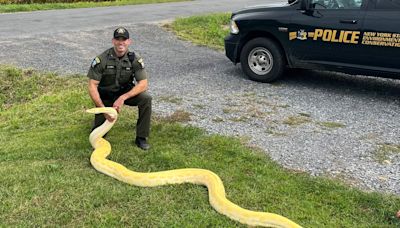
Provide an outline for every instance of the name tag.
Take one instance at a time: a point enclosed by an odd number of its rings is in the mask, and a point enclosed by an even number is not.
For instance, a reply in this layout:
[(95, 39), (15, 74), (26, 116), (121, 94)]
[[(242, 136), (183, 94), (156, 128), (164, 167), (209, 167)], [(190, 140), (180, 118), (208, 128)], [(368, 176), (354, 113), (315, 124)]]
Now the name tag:
[(130, 70), (132, 69), (129, 67), (124, 68), (129, 71)]
[(109, 65), (105, 67), (108, 69), (114, 69), (115, 67), (116, 66)]

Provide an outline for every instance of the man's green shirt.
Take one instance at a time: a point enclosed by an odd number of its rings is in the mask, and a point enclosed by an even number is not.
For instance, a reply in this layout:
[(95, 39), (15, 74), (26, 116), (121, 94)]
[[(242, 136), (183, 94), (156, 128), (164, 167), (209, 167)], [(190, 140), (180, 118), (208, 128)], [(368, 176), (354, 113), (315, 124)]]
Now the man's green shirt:
[[(123, 87), (133, 83), (134, 78), (137, 81), (147, 79), (147, 74), (144, 68), (143, 60), (138, 54), (134, 53), (135, 57), (133, 62), (131, 62), (128, 56), (129, 50), (125, 55), (120, 58), (118, 58), (115, 52), (114, 48), (110, 48), (94, 59), (87, 75), (89, 78), (100, 82), (99, 85), (99, 89), (106, 91), (113, 92), (117, 92)], [(132, 56), (134, 54), (131, 52)]]

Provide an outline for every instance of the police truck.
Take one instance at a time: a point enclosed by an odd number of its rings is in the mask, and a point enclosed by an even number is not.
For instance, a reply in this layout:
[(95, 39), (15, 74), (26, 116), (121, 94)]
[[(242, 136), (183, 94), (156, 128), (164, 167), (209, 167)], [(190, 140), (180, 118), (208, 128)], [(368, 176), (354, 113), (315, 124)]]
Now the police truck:
[(226, 56), (234, 63), (240, 63), (243, 71), (250, 79), (263, 82), (271, 82), (280, 78), (287, 68), (299, 68), (337, 71), (352, 74), (371, 75), (385, 77), (400, 78), (400, 0), (289, 0), (288, 2), (278, 5), (249, 7), (233, 13), (230, 22), (230, 33), (225, 39), (225, 46)]

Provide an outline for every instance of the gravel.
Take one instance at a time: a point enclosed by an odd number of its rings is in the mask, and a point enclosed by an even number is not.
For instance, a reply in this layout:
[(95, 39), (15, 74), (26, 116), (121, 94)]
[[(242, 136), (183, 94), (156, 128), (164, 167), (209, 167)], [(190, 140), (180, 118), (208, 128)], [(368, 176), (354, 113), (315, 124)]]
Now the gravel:
[[(154, 24), (141, 23), (128, 26), (134, 39), (133, 49), (142, 55), (150, 76), (150, 91), (154, 98), (154, 112), (159, 115), (167, 116), (178, 111), (185, 111), (191, 113), (190, 125), (200, 127), (211, 133), (242, 137), (248, 140), (248, 145), (260, 148), (273, 159), (285, 167), (317, 176), (326, 176), (338, 178), (363, 190), (400, 194), (400, 152), (385, 153), (378, 159), (384, 145), (400, 145), (399, 99), (400, 82), (396, 80), (313, 71), (294, 71), (289, 73), (285, 79), (273, 84), (266, 84), (250, 81), (242, 73), (239, 66), (234, 66), (225, 56), (223, 52), (193, 45), (188, 42), (179, 40), (171, 33)], [(3, 39), (0, 43), (0, 63), (14, 64), (26, 68), (34, 68), (46, 71), (54, 71), (64, 75), (71, 74), (85, 74), (93, 58), (111, 45), (112, 27), (99, 30), (79, 32), (59, 33), (18, 38)]]

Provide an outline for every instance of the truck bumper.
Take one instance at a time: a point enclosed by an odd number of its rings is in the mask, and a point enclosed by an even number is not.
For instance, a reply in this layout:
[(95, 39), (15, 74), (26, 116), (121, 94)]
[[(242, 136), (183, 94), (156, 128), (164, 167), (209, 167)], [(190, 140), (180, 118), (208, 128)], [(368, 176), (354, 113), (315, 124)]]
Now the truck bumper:
[(235, 64), (239, 62), (239, 56), (238, 49), (240, 40), (239, 35), (235, 35), (231, 34), (224, 39), (225, 51), (226, 56)]

